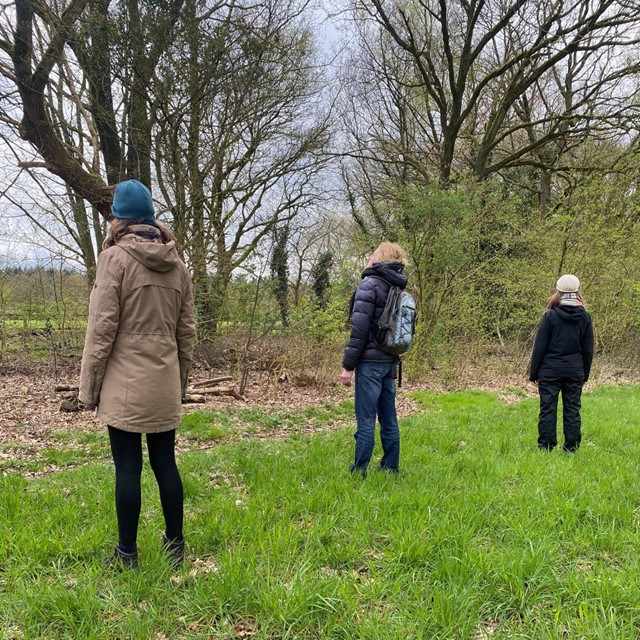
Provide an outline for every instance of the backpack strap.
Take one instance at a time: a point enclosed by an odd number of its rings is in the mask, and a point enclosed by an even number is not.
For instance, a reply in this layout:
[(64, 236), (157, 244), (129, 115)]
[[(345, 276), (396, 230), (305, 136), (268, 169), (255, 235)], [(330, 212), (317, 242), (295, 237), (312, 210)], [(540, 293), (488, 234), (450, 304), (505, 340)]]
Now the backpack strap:
[(350, 300), (349, 307), (348, 316), (348, 320), (350, 321), (353, 311), (357, 289), (357, 288), (355, 289), (353, 293)]

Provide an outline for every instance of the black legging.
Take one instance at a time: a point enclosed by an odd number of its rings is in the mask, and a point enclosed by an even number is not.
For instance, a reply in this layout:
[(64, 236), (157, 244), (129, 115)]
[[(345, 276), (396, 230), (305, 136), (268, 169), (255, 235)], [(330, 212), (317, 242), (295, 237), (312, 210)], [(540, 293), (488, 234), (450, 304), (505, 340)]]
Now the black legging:
[[(115, 496), (119, 535), (119, 543), (122, 551), (136, 551), (137, 532), (141, 506), (142, 439), (140, 433), (132, 433), (108, 426), (109, 436), (116, 474)], [(166, 527), (165, 534), (168, 540), (181, 540), (183, 520), (183, 489), (175, 458), (175, 430), (147, 434), (147, 442), (150, 463), (158, 484), (160, 496)]]

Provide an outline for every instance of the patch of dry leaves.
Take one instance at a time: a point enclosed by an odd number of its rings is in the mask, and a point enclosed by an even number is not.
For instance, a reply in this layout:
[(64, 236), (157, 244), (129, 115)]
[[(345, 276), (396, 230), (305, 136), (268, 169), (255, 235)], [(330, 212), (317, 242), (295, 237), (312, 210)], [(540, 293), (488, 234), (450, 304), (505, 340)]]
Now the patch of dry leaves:
[[(24, 362), (13, 367), (5, 366), (0, 369), (0, 460), (24, 460), (37, 458), (39, 451), (52, 446), (77, 447), (73, 438), (61, 441), (61, 434), (95, 432), (105, 428), (93, 412), (63, 413), (59, 409), (64, 394), (54, 392), (57, 384), (77, 384), (79, 376), (79, 362), (75, 360), (54, 371), (44, 363)], [(295, 386), (263, 373), (254, 374), (245, 391), (243, 401), (227, 396), (209, 396), (205, 404), (184, 405), (183, 410), (187, 412), (207, 410), (250, 409), (284, 411), (339, 403), (351, 397), (354, 389), (341, 386), (336, 371), (336, 384), (323, 386)], [(247, 432), (240, 428), (237, 434), (230, 434), (230, 439), (279, 439), (292, 435), (290, 430), (277, 428)], [(404, 384), (398, 395), (398, 412), (401, 417), (417, 412), (417, 403), (406, 395), (417, 388)], [(296, 433), (312, 433), (335, 430), (354, 423), (350, 420), (332, 420), (322, 425), (305, 422)], [(54, 465), (46, 465), (43, 469), (24, 474), (28, 476), (42, 476), (59, 469)], [(214, 445), (180, 440), (180, 448), (207, 448)], [(195, 369), (192, 382), (210, 378), (214, 372)]]
[[(10, 364), (0, 364), (0, 466), (3, 460), (26, 460), (38, 457), (38, 452), (53, 446), (77, 447), (73, 437), (65, 439), (63, 434), (76, 436), (83, 432), (99, 432), (105, 427), (92, 412), (64, 413), (58, 410), (64, 395), (54, 391), (56, 384), (77, 384), (79, 377), (79, 358), (73, 358), (58, 366), (55, 371), (46, 363), (25, 360)], [(464, 363), (455, 370), (447, 373), (433, 368), (428, 380), (416, 384), (405, 376), (397, 401), (398, 415), (404, 417), (418, 413), (418, 403), (408, 395), (415, 391), (428, 390), (439, 392), (468, 389), (477, 389), (498, 393), (501, 402), (512, 403), (537, 395), (537, 389), (525, 379), (526, 362), (511, 361), (502, 353), (499, 358)], [(340, 403), (352, 397), (354, 387), (345, 387), (339, 383), (340, 370), (337, 366), (335, 384), (297, 386), (264, 372), (252, 374), (242, 400), (227, 396), (208, 396), (205, 404), (183, 405), (184, 412), (254, 408), (263, 411), (287, 411)], [(240, 426), (223, 441), (243, 439), (280, 439), (291, 435), (291, 430), (284, 428), (255, 429), (255, 425), (245, 430)], [(633, 374), (602, 366), (596, 381), (590, 382), (587, 388), (600, 384), (619, 384), (637, 381)], [(308, 434), (335, 430), (354, 424), (353, 418), (331, 420), (319, 425), (310, 420), (300, 425), (297, 434)], [(191, 382), (230, 373), (226, 370), (216, 371), (195, 367)], [(180, 439), (179, 449), (208, 448), (217, 444)], [(43, 475), (58, 469), (55, 465), (46, 465), (44, 469), (26, 475)]]
[[(99, 427), (99, 421), (91, 414), (86, 412), (76, 414), (60, 413), (59, 408), (62, 397), (53, 390), (60, 380), (45, 366), (35, 363), (28, 367), (18, 367), (13, 371), (5, 366), (0, 372), (0, 460), (8, 458), (18, 459), (31, 457), (44, 448), (60, 443), (56, 440), (55, 435), (62, 432), (94, 430)], [(64, 371), (70, 371), (67, 366)]]

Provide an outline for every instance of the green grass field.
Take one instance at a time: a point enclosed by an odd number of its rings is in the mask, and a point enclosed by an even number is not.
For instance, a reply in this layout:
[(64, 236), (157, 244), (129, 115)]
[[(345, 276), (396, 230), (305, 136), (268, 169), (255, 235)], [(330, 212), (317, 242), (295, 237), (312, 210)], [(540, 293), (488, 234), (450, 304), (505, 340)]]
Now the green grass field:
[(100, 567), (116, 539), (112, 470), (104, 452), (101, 458), (96, 451), (104, 437), (86, 442), (85, 455), (97, 455), (94, 463), (31, 480), (14, 471), (0, 477), (0, 638), (203, 639), (225, 638), (498, 639), (637, 639), (640, 635), (640, 388), (602, 388), (583, 397), (584, 441), (577, 456), (536, 451), (536, 400), (503, 406), (493, 395), (473, 392), (440, 395), (420, 394), (422, 413), (402, 422), (402, 473), (398, 478), (374, 471), (365, 479), (351, 477), (347, 471), (352, 454), (352, 430), (275, 440), (224, 443), (233, 421), (189, 419), (184, 435), (216, 438), (221, 444), (209, 450), (184, 452), (179, 458), (186, 492), (186, 529), (189, 560), (179, 572), (172, 572), (160, 552), (162, 518), (151, 471), (145, 466), (140, 537), (141, 569), (107, 576)]

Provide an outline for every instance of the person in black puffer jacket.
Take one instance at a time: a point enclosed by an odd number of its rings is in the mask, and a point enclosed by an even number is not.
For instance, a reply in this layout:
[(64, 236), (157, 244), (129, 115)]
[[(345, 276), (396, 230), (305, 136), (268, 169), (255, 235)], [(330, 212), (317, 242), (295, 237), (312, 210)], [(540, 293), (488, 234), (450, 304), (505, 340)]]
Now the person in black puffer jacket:
[(365, 473), (373, 452), (376, 418), (380, 421), (380, 435), (383, 451), (379, 469), (397, 473), (399, 468), (400, 438), (395, 405), (396, 391), (395, 382), (398, 358), (383, 351), (375, 344), (374, 337), (377, 332), (378, 321), (384, 308), (391, 286), (405, 288), (408, 280), (403, 271), (406, 260), (404, 252), (396, 243), (383, 242), (373, 253), (362, 275), (362, 279), (352, 299), (351, 310), (351, 335), (345, 350), (342, 364), (343, 368), (341, 379), (344, 385), (350, 385), (355, 369), (355, 409), (357, 424), (355, 435), (355, 459), (350, 471)]
[(540, 399), (539, 430), (538, 445), (540, 449), (551, 451), (557, 444), (556, 426), (558, 395), (562, 392), (563, 410), (564, 451), (574, 452), (579, 448), (581, 440), (581, 396), (583, 385), (589, 378), (593, 356), (593, 330), (591, 318), (585, 309), (583, 300), (579, 290), (580, 283), (575, 275), (564, 275), (557, 281), (556, 291), (549, 301), (539, 325), (530, 363), (530, 380), (538, 385)]

